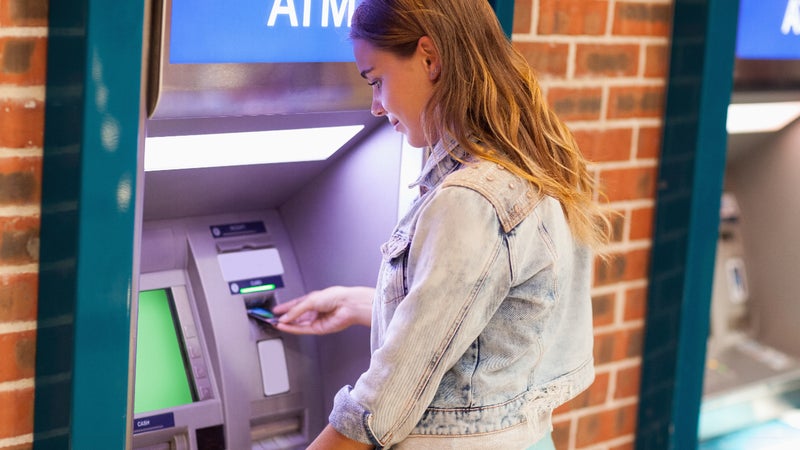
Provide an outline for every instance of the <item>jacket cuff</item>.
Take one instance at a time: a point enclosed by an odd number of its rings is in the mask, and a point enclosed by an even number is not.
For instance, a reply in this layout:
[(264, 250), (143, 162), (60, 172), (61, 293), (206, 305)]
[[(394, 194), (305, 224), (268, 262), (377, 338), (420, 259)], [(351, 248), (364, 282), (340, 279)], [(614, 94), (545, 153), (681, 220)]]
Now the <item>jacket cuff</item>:
[(342, 387), (335, 396), (333, 408), (329, 417), (329, 422), (333, 428), (343, 435), (353, 440), (375, 446), (379, 449), (383, 447), (375, 437), (370, 428), (369, 424), (372, 413), (367, 410), (350, 395), (352, 388), (350, 385)]

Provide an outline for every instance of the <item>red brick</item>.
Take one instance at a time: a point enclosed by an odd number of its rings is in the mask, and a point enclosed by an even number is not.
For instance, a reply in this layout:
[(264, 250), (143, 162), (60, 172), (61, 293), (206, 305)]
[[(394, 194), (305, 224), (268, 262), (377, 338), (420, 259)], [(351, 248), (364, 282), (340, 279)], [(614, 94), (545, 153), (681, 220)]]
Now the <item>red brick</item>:
[(48, 8), (49, 4), (48, 0), (0, 0), (0, 26), (4, 27), (43, 26), (47, 25)]
[(605, 162), (628, 161), (631, 159), (631, 153), (633, 134), (633, 130), (629, 128), (612, 128), (614, 129), (594, 130), (584, 130), (574, 131), (573, 134), (584, 157), (593, 162)]
[(0, 264), (12, 264), (14, 265), (34, 263), (38, 262), (39, 252), (39, 227), (40, 221), (38, 217), (13, 217), (0, 219)]
[(0, 38), (0, 83), (21, 86), (43, 85), (46, 80), (46, 50), (47, 42), (46, 38)]
[(6, 99), (0, 101), (0, 124), (2, 124), (2, 132), (0, 132), (0, 147), (21, 148), (42, 147), (43, 141), (44, 119), (44, 106), (43, 102), (31, 99), (27, 100)]
[(608, 261), (599, 260), (595, 265), (595, 278), (594, 282), (595, 286), (603, 286), (626, 281), (630, 281), (646, 279), (648, 275), (648, 271), (650, 254), (650, 248), (642, 249), (631, 250), (627, 252), (612, 255)]
[(637, 416), (637, 407), (635, 404), (606, 411), (603, 411), (579, 418), (577, 428), (577, 439), (576, 446), (578, 448), (590, 445), (594, 445), (619, 437), (631, 434), (635, 431)]
[(644, 77), (649, 78), (666, 79), (668, 75), (669, 61), (669, 46), (666, 44), (654, 44), (646, 46), (645, 52), (645, 60)]
[(3, 363), (0, 367), (0, 383), (5, 382), (13, 381), (25, 378), (31, 378), (34, 376), (35, 356), (35, 348), (36, 336), (35, 331), (25, 331), (23, 332), (0, 334), (0, 355), (3, 355)]
[(25, 389), (6, 391), (0, 391), (0, 439), (1, 439), (33, 433), (33, 418), (34, 388), (25, 388)]
[(25, 274), (16, 274), (0, 275), (0, 323), (20, 321), (31, 321), (36, 320), (38, 291), (38, 276), (34, 273), (29, 273)]
[(614, 11), (613, 34), (617, 35), (634, 36), (651, 36), (668, 37), (671, 31), (672, 11), (670, 3), (659, 3), (632, 1), (618, 1)]
[(640, 288), (633, 288), (625, 291), (625, 299), (623, 319), (625, 321), (641, 320), (645, 318), (647, 303), (647, 290), (644, 286)]
[(624, 234), (626, 219), (626, 215), (620, 212), (613, 211), (609, 218), (611, 225), (611, 242), (622, 242), (624, 238)]
[(634, 167), (630, 168), (603, 170), (600, 173), (601, 185), (609, 202), (631, 200), (650, 199), (654, 198), (657, 172), (655, 167)]
[(640, 159), (654, 159), (659, 158), (662, 144), (662, 127), (642, 127), (639, 131), (639, 136), (637, 146), (637, 152), (636, 157)]
[(532, 0), (516, 0), (514, 4), (514, 15), (512, 33), (529, 34), (532, 30)]
[(525, 58), (538, 77), (544, 77), (548, 76), (557, 77), (565, 77), (567, 72), (568, 53), (569, 49), (567, 44), (540, 43), (524, 42), (518, 42), (513, 45)]
[(603, 170), (600, 173), (601, 186), (607, 197), (609, 202), (645, 199), (652, 199), (655, 195), (656, 177), (657, 175), (655, 167), (634, 167), (630, 168)]
[(654, 209), (651, 207), (644, 207), (631, 210), (631, 217), (630, 240), (642, 240), (646, 239), (651, 240), (653, 236), (653, 231)]
[(22, 205), (39, 204), (41, 199), (42, 169), (42, 159), (39, 157), (0, 157), (0, 205)]
[(595, 327), (613, 324), (615, 317), (616, 296), (613, 294), (606, 294), (604, 295), (596, 296), (592, 298), (593, 323)]
[(538, 33), (542, 35), (605, 35), (608, 10), (608, 0), (540, 0)]
[(549, 90), (547, 101), (562, 120), (568, 121), (573, 120), (599, 120), (602, 110), (602, 92), (601, 88), (554, 88)]
[(621, 369), (617, 371), (616, 387), (614, 391), (614, 399), (621, 399), (637, 397), (639, 394), (641, 375), (641, 367), (638, 365), (633, 367)]
[(664, 110), (664, 101), (665, 89), (660, 86), (631, 86), (629, 87), (614, 87), (610, 88), (608, 117), (609, 119), (630, 118), (662, 118)]
[(573, 422), (568, 420), (564, 421), (555, 421), (554, 419), (553, 425), (552, 438), (556, 449), (569, 449), (570, 431)]
[(600, 365), (641, 356), (643, 335), (641, 327), (637, 327), (605, 332), (596, 334), (595, 338), (594, 353), (595, 364)]
[(559, 407), (554, 411), (554, 415), (563, 414), (567, 412), (593, 406), (602, 405), (607, 400), (610, 381), (610, 375), (608, 372), (596, 373), (594, 383), (586, 390), (570, 401)]
[(613, 446), (609, 447), (609, 450), (633, 450), (635, 447), (633, 440), (631, 442), (623, 444)]
[(575, 73), (576, 77), (598, 76), (613, 77), (630, 77), (637, 75), (639, 60), (639, 45), (631, 44), (606, 45), (602, 44), (577, 44)]
[(3, 450), (32, 450), (33, 448), (33, 444), (31, 443), (27, 443), (29, 444), (12, 445), (11, 447), (3, 447)]

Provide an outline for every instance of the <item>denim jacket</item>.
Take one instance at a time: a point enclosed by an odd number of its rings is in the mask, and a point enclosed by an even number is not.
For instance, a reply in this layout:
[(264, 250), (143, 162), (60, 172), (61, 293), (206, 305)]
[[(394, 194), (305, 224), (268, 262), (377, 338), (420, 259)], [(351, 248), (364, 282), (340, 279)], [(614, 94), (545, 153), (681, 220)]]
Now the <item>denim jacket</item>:
[(391, 449), (525, 449), (551, 430), (551, 411), (588, 387), (594, 378), (592, 347), (593, 343), (590, 289), (592, 258), (587, 248), (574, 241), (559, 202), (536, 191), (532, 185), (491, 161), (458, 162), (450, 153), (467, 158), (452, 140), (444, 140), (433, 151), (417, 183), (423, 193), (410, 208), (381, 249), (383, 257), (373, 307), (371, 365), (352, 387), (346, 386), (337, 393), (329, 420), (335, 430), (355, 440)]

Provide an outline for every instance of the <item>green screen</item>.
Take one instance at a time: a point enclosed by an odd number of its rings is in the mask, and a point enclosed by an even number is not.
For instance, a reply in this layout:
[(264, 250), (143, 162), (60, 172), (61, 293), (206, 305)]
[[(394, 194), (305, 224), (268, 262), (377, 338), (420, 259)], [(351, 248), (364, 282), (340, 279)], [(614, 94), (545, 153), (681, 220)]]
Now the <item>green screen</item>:
[(193, 400), (183, 356), (176, 329), (176, 325), (169, 295), (166, 289), (139, 292), (134, 403), (135, 414), (191, 403)]

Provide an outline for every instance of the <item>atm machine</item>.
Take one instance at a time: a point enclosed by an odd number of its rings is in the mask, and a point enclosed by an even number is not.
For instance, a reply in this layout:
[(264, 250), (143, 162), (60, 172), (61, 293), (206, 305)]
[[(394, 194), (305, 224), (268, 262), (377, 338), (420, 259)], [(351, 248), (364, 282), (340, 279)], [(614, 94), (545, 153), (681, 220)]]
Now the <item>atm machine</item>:
[(797, 303), (799, 242), (796, 236), (800, 218), (796, 195), (800, 182), (798, 175), (800, 140), (800, 49), (798, 35), (790, 29), (800, 27), (800, 3), (793, 1), (740, 0), (733, 91), (727, 119), (728, 138), (725, 173), (711, 302), (711, 317), (699, 427), (700, 449), (735, 448), (797, 448), (800, 443), (800, 347), (796, 332), (800, 310)]
[(358, 327), (328, 336), (297, 336), (280, 333), (270, 325), (270, 309), (276, 304), (331, 285), (374, 285), (380, 260), (379, 245), (389, 236), (400, 212), (414, 194), (406, 187), (417, 176), (422, 157), (419, 149), (404, 148), (404, 138), (368, 112), (372, 93), (356, 71), (345, 35), (355, 1), (237, 2), (166, 0), (153, 6), (153, 41), (149, 72), (145, 146), (139, 177), (143, 179), (139, 266), (132, 438), (134, 449), (303, 449), (325, 426), (334, 394), (342, 385), (353, 383), (369, 363), (369, 331)]

